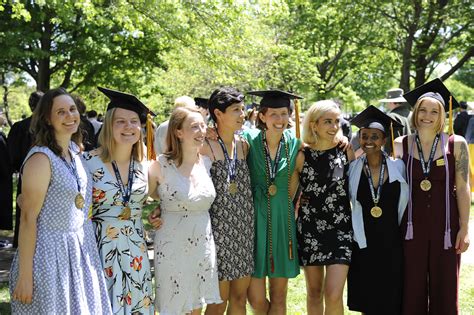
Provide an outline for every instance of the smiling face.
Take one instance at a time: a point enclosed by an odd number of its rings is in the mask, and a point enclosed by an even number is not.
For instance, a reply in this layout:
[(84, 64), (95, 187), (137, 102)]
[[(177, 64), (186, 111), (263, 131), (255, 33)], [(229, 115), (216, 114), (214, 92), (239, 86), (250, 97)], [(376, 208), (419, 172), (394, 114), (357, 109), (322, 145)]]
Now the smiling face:
[(359, 133), (359, 140), (360, 146), (365, 153), (368, 154), (380, 152), (383, 146), (385, 145), (386, 141), (384, 133), (381, 130), (372, 128), (362, 128)]
[(182, 147), (187, 146), (200, 148), (202, 146), (205, 139), (206, 131), (207, 127), (201, 114), (193, 112), (187, 116), (182, 125), (182, 128), (176, 130), (176, 135), (180, 140)]
[(435, 130), (436, 132), (440, 132), (444, 126), (444, 117), (445, 113), (439, 101), (429, 97), (428, 97), (421, 100), (414, 112), (414, 121), (416, 128), (420, 130), (423, 129)]
[(113, 137), (116, 144), (127, 144), (132, 145), (138, 142), (140, 138), (141, 134), (141, 125), (139, 117), (137, 113), (133, 111), (121, 108), (117, 108), (114, 113), (113, 118), (112, 127), (113, 133)]
[(312, 124), (312, 128), (313, 132), (317, 135), (319, 140), (325, 140), (330, 142), (333, 141), (340, 127), (340, 111), (327, 111), (318, 119)]
[(80, 115), (75, 104), (73, 99), (68, 95), (59, 95), (53, 99), (53, 102), (49, 119), (54, 131), (57, 136), (66, 135), (72, 136), (71, 135), (77, 132), (79, 126), (80, 120)]
[(245, 120), (245, 107), (242, 101), (239, 103), (235, 103), (227, 107), (224, 112), (218, 109), (213, 110), (215, 115), (216, 115), (217, 119), (218, 126), (224, 126), (234, 131), (241, 129), (243, 124)]
[(265, 125), (269, 133), (273, 132), (282, 133), (287, 128), (289, 120), (289, 110), (286, 106), (281, 108), (267, 108), (258, 113), (260, 119)]

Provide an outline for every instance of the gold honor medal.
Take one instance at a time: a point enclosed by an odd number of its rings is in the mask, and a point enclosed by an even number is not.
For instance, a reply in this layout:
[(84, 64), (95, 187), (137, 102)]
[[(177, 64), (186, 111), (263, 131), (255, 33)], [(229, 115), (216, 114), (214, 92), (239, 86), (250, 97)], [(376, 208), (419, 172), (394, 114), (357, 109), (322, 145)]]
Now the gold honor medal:
[(81, 193), (78, 193), (75, 198), (75, 205), (77, 209), (81, 209), (83, 208), (85, 204), (85, 200)]
[(235, 194), (237, 193), (237, 184), (234, 182), (230, 182), (229, 185), (229, 190), (230, 194), (234, 195)]
[(422, 180), (420, 184), (420, 188), (424, 191), (429, 191), (431, 188), (431, 182), (427, 179), (423, 179), (425, 180)]
[(131, 216), (131, 211), (130, 207), (126, 206), (127, 207), (124, 207), (120, 215), (119, 216), (120, 219), (123, 220), (129, 220)]
[(382, 209), (380, 207), (376, 206), (372, 207), (370, 211), (371, 215), (375, 218), (379, 218), (382, 214)]
[(277, 186), (275, 184), (271, 184), (268, 189), (268, 193), (272, 196), (275, 196), (277, 192)]

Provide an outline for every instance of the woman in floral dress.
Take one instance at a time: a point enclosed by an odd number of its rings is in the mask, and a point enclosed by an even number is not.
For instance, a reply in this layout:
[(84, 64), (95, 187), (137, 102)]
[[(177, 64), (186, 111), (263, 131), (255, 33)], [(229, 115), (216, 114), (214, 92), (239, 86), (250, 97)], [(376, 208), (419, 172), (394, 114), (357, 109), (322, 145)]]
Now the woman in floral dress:
[(337, 105), (332, 101), (321, 101), (312, 105), (305, 115), (303, 131), (303, 140), (307, 146), (298, 153), (293, 181), (299, 177), (302, 193), (297, 221), (298, 252), (300, 264), (304, 268), (307, 290), (307, 310), (309, 314), (320, 313), (325, 309), (327, 313), (336, 314), (343, 314), (342, 294), (351, 258), (351, 251), (353, 236), (351, 221), (351, 211), (348, 192), (348, 182), (346, 174), (350, 161), (355, 158), (351, 149), (346, 152), (339, 148), (336, 136), (340, 130), (340, 118), (341, 113)]
[(92, 220), (94, 224), (97, 241), (108, 287), (110, 302), (114, 314), (154, 314), (152, 279), (145, 240), (142, 219), (142, 208), (148, 194), (148, 165), (144, 159), (143, 144), (141, 140), (141, 125), (148, 110), (137, 98), (131, 95), (102, 88), (98, 88), (111, 99), (106, 113), (103, 127), (99, 136), (100, 148), (85, 154), (86, 163), (93, 180), (93, 191)]

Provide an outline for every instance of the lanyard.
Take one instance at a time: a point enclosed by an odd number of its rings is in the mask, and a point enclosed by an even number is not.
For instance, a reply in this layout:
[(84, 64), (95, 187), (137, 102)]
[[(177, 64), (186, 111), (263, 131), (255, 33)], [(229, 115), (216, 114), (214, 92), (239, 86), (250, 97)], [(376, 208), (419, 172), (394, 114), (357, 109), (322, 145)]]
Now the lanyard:
[(267, 163), (267, 167), (270, 179), (270, 183), (273, 183), (276, 177), (276, 175), (281, 154), (281, 148), (283, 147), (285, 140), (283, 134), (280, 140), (279, 144), (275, 158), (275, 162), (272, 169), (271, 162), (271, 158), (270, 153), (267, 142), (266, 141), (266, 130), (264, 130), (263, 133), (263, 140), (265, 152), (265, 156)]
[(364, 159), (364, 165), (366, 169), (369, 186), (374, 204), (377, 205), (380, 199), (381, 195), (381, 190), (383, 183), (385, 169), (386, 161), (384, 156), (382, 156), (382, 162), (379, 175), (379, 181), (377, 189), (377, 193), (375, 195), (375, 190), (373, 180), (371, 173), (370, 168), (367, 161), (367, 158)]
[[(62, 156), (60, 156), (61, 159), (64, 163), (69, 171), (74, 177), (76, 181), (77, 187), (78, 192), (80, 192), (80, 183), (79, 176), (77, 170), (75, 161), (75, 157), (70, 153), (71, 159), (71, 163), (68, 163), (66, 159)], [(69, 153), (71, 151), (68, 149)]]
[(122, 180), (120, 174), (118, 167), (115, 161), (112, 161), (112, 166), (115, 173), (118, 184), (122, 195), (122, 199), (124, 204), (127, 205), (130, 199), (132, 188), (134, 172), (133, 173), (134, 167), (134, 161), (132, 157), (129, 164), (128, 181), (127, 188), (125, 188)]
[(415, 138), (419, 155), (420, 158), (420, 162), (422, 169), (425, 178), (428, 178), (430, 172), (431, 166), (435, 153), (436, 149), (440, 136), (441, 135), (437, 134), (433, 142), (430, 153), (428, 162), (425, 163), (425, 161), (421, 145), (421, 142), (419, 138), (418, 134), (416, 134)]
[(228, 172), (229, 176), (230, 182), (234, 182), (236, 175), (236, 170), (238, 161), (237, 152), (237, 147), (235, 139), (235, 136), (234, 138), (232, 144), (233, 142), (233, 159), (231, 160), (228, 153), (225, 145), (223, 141), (219, 135), (217, 139), (223, 151), (224, 156), (227, 163)]

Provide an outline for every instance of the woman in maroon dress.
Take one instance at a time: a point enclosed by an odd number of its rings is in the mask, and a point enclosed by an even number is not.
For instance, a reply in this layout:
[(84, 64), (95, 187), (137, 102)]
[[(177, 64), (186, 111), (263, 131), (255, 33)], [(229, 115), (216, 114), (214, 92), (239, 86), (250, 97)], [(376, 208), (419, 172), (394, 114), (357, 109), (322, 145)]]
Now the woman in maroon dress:
[[(469, 155), (465, 138), (455, 135), (449, 136), (444, 133), (445, 112), (449, 105), (450, 93), (438, 78), (406, 94), (405, 97), (414, 107), (411, 123), (417, 131), (413, 135), (397, 138), (395, 144), (395, 153), (405, 161), (410, 194), (409, 204), (401, 225), (404, 238), (404, 280), (403, 315), (414, 314), (419, 315), (428, 314), (458, 314), (458, 279), (461, 253), (467, 250), (469, 245), (468, 226), (470, 204), (469, 171)], [(457, 104), (453, 97), (453, 105)]]

